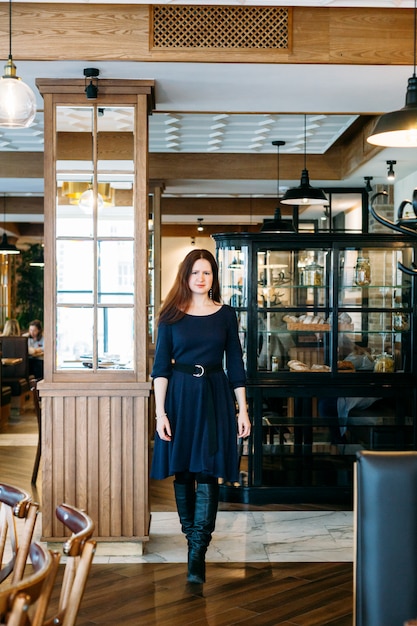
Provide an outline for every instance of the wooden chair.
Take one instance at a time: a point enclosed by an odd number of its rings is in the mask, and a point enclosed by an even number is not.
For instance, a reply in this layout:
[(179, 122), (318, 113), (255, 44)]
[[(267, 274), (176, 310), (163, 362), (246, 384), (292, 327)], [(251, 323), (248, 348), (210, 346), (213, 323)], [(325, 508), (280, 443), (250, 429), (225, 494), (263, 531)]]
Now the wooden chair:
[[(11, 583), (17, 583), (23, 576), (25, 567), (31, 544), (36, 523), (39, 506), (37, 502), (32, 501), (30, 494), (16, 487), (0, 482), (0, 583), (11, 575)], [(11, 557), (5, 564), (3, 561), (6, 547), (11, 549)], [(17, 519), (22, 520), (23, 530), (17, 527)]]
[(36, 484), (41, 456), (41, 438), (42, 434), (41, 425), (41, 405), (39, 396), (39, 392), (37, 388), (37, 382), (35, 379), (31, 379), (31, 387), (37, 420), (38, 428), (38, 439), (37, 448), (32, 475), (31, 482), (34, 486)]
[(97, 542), (91, 539), (95, 526), (90, 517), (83, 511), (67, 504), (61, 504), (56, 509), (56, 516), (72, 534), (63, 546), (63, 551), (67, 558), (62, 583), (58, 608), (56, 612), (45, 621), (44, 626), (74, 626), (86, 585)]
[(0, 623), (9, 626), (42, 626), (48, 606), (60, 559), (59, 553), (50, 551), (38, 543), (32, 543), (29, 551), (33, 570), (29, 575), (25, 576), (19, 581), (13, 584), (0, 587)]

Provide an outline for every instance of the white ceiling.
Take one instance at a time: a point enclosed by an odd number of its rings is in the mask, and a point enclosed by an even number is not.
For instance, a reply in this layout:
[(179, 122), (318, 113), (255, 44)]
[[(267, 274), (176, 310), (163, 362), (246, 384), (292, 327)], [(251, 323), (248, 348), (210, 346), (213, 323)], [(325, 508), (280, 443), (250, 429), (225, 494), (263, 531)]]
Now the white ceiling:
[[(287, 142), (280, 150), (282, 154), (303, 152), (304, 114), (307, 114), (307, 168), (308, 154), (324, 152), (360, 114), (375, 114), (400, 108), (404, 105), (407, 82), (413, 71), (412, 67), (384, 66), (308, 65), (187, 63), (105, 62), (88, 59), (84, 61), (31, 62), (15, 60), (18, 75), (33, 88), (37, 96), (38, 112), (35, 122), (29, 129), (13, 130), (0, 129), (0, 150), (43, 151), (43, 101), (35, 85), (36, 78), (82, 78), (84, 67), (97, 67), (101, 78), (155, 79), (156, 109), (150, 120), (150, 152), (176, 152), (277, 153), (272, 141), (279, 138)], [(226, 195), (276, 195), (276, 181), (266, 180), (257, 181), (227, 180), (220, 181), (168, 180), (165, 193), (173, 196)], [(338, 184), (324, 179), (311, 181), (315, 186), (364, 186), (364, 176), (373, 176), (373, 184), (386, 182), (387, 160), (396, 160), (397, 177), (402, 178), (417, 170), (417, 149), (386, 149), (347, 179)], [(363, 6), (393, 8), (408, 8), (414, 6), (414, 0), (357, 1), (327, 0), (314, 1), (285, 2), (286, 6), (301, 6), (346, 7)], [(0, 178), (0, 193), (19, 195), (43, 195), (43, 179)], [(237, 0), (233, 2), (199, 2), (203, 4), (253, 5), (266, 3)], [(299, 180), (280, 180), (281, 189), (299, 184)], [(151, 4), (147, 2), (123, 1), (128, 4)], [(96, 0), (75, 0), (81, 3), (95, 3)], [(177, 4), (193, 4), (182, 0)], [(16, 221), (25, 219), (17, 216)]]
[[(98, 62), (87, 60), (83, 62), (16, 62), (18, 75), (34, 89), (38, 103), (38, 113), (34, 124), (28, 129), (14, 130), (0, 129), (0, 151), (21, 150), (38, 152), (43, 150), (43, 102), (35, 84), (36, 77), (47, 78), (83, 77), (83, 68), (93, 66), (99, 69), (101, 78), (129, 78), (152, 79), (156, 81), (156, 110), (150, 121), (150, 152), (213, 152), (230, 152), (277, 153), (272, 141), (279, 138), (287, 142), (279, 153), (303, 153), (304, 113), (307, 113), (307, 153), (323, 153), (359, 114), (372, 114), (401, 108), (404, 104), (407, 81), (413, 67), (383, 66), (310, 66), (291, 65)], [(339, 184), (357, 186), (363, 184), (363, 176), (374, 176), (374, 182), (384, 182), (386, 173), (386, 160), (395, 158), (397, 175), (402, 178), (416, 169), (417, 149), (386, 149), (346, 181)], [(215, 194), (275, 194), (277, 185), (271, 181), (217, 181)], [(43, 181), (35, 179), (0, 179), (0, 193), (43, 193)], [(214, 193), (211, 181), (177, 181), (171, 185), (169, 181), (165, 192), (176, 194)], [(334, 187), (334, 181), (318, 180), (317, 184)], [(297, 181), (282, 181), (282, 186), (290, 186)]]

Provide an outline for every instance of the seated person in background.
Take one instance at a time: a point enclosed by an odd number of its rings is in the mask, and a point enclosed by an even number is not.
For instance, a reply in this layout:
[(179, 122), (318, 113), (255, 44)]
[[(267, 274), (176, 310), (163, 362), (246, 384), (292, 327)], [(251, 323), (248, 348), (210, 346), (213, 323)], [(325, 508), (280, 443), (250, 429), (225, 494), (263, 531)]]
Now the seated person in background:
[(6, 320), (4, 328), (2, 334), (2, 336), (19, 336), (21, 335), (21, 331), (19, 323), (17, 319), (12, 318), (7, 320)]
[(328, 397), (318, 399), (318, 410), (321, 417), (329, 419), (329, 428), (332, 444), (342, 444), (347, 443), (346, 434), (348, 423), (350, 410), (354, 409), (363, 410), (368, 408), (381, 398), (371, 397)]
[(35, 319), (29, 323), (28, 341), (29, 363), (29, 374), (33, 375), (38, 380), (43, 379), (43, 368), (44, 346), (43, 330), (40, 320)]

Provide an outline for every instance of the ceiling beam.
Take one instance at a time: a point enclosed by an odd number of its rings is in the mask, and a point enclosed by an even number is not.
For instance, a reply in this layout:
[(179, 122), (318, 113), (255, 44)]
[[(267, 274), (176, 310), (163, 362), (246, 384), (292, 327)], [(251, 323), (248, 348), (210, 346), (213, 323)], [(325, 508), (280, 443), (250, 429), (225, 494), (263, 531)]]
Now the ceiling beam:
[(43, 152), (16, 152), (0, 151), (0, 178), (39, 178), (43, 179), (44, 175), (43, 160)]
[(204, 231), (200, 234), (195, 224), (161, 224), (161, 235), (164, 237), (180, 237), (189, 236), (190, 238), (205, 237), (210, 236), (213, 234), (221, 232), (259, 232), (260, 228), (259, 224), (249, 225), (245, 225), (233, 224), (229, 225), (225, 224), (217, 225), (209, 224), (204, 224)]
[[(216, 216), (232, 215), (253, 217), (254, 219), (268, 215), (273, 216), (277, 203), (276, 198), (175, 198), (162, 196), (161, 201), (161, 211), (163, 216), (174, 215), (195, 216), (196, 220), (199, 216)], [(281, 205), (281, 211), (283, 216), (292, 216), (292, 206)]]

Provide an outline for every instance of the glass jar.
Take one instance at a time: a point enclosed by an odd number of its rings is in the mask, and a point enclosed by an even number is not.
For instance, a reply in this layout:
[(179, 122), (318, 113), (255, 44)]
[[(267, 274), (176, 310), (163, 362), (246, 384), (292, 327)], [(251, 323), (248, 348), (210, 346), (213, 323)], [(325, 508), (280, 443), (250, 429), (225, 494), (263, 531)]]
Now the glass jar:
[(401, 298), (395, 295), (394, 300), (394, 310), (392, 314), (392, 327), (394, 331), (401, 332), (408, 331), (410, 327), (409, 315), (402, 310), (402, 305)]
[(323, 267), (318, 264), (314, 262), (306, 266), (305, 266), (303, 274), (303, 284), (306, 286), (323, 286)]
[(354, 280), (356, 285), (361, 286), (368, 286), (371, 282), (371, 269), (370, 262), (369, 258), (358, 256), (355, 268), (355, 273)]
[(395, 371), (395, 367), (394, 360), (392, 356), (385, 352), (376, 357), (374, 365), (374, 372), (379, 373), (392, 373)]
[(393, 312), (392, 317), (392, 324), (394, 331), (400, 332), (403, 331), (408, 331), (410, 327), (409, 318), (408, 314), (400, 310)]

